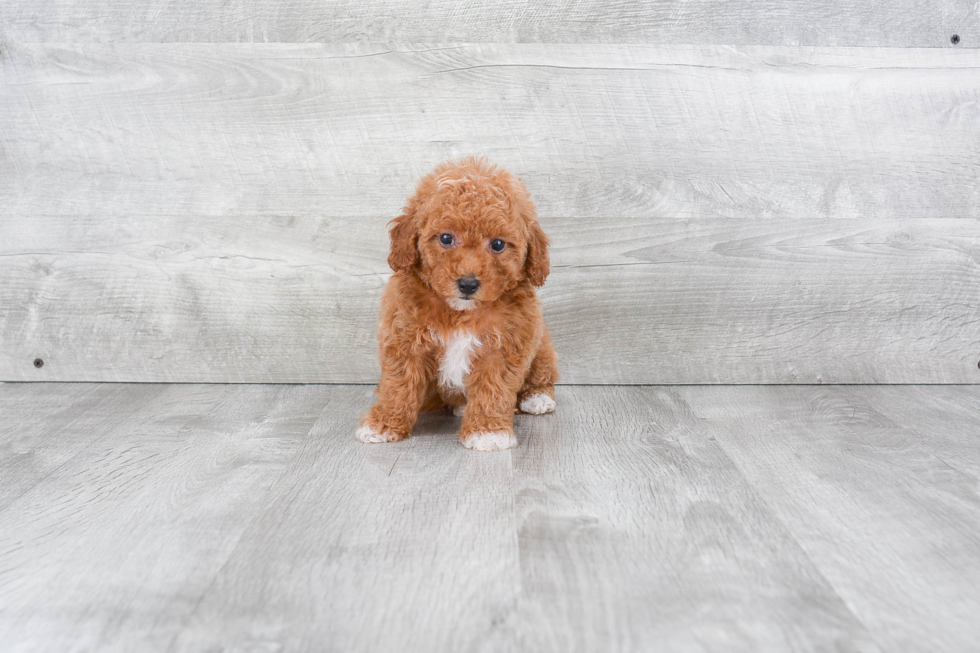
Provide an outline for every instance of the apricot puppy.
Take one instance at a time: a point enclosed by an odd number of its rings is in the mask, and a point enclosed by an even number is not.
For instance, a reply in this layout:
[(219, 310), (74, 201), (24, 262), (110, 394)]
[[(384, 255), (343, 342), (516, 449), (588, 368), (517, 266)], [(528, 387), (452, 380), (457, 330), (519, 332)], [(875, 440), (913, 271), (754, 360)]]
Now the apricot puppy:
[(400, 215), (391, 222), (389, 264), (393, 271), (381, 301), (378, 338), (382, 372), (375, 403), (354, 434), (363, 442), (393, 442), (408, 438), (420, 411), (447, 408), (463, 416), (459, 436), (464, 447), (484, 451), (503, 450), (517, 445), (512, 419), (517, 405), (523, 413), (542, 414), (555, 410), (556, 357), (534, 287), (542, 287), (549, 272), (548, 240), (537, 221), (535, 207), (524, 184), (516, 176), (479, 158), (443, 163), (422, 179)]

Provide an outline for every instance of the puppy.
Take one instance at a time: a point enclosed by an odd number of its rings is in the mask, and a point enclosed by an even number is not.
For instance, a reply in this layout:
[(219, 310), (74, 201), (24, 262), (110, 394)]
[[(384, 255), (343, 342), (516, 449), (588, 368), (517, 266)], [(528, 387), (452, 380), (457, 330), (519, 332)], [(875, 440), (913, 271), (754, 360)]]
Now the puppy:
[(376, 402), (354, 433), (362, 442), (396, 442), (409, 437), (420, 410), (450, 409), (463, 418), (459, 435), (464, 447), (484, 451), (504, 450), (517, 444), (512, 421), (517, 405), (523, 413), (542, 414), (555, 410), (556, 356), (535, 289), (543, 285), (549, 272), (548, 239), (537, 221), (535, 208), (521, 179), (479, 157), (441, 164), (421, 180), (400, 215), (391, 222), (389, 264), (394, 272), (382, 296), (378, 332), (381, 373)]

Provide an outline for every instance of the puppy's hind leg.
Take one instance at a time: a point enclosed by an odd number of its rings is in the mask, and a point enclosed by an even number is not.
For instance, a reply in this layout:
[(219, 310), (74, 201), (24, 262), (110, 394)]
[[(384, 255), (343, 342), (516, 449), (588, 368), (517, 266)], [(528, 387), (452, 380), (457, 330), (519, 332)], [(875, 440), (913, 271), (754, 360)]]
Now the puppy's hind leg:
[(521, 389), (518, 394), (518, 404), (521, 412), (528, 414), (542, 414), (553, 412), (556, 407), (554, 386), (558, 379), (557, 358), (549, 332), (546, 330), (538, 351), (532, 362)]
[(442, 411), (450, 408), (443, 399), (439, 392), (435, 381), (430, 381), (426, 390), (420, 412), (429, 412)]
[(443, 389), (442, 392), (442, 400), (447, 409), (448, 409), (457, 417), (462, 417), (464, 413), (466, 404), (466, 396), (459, 392), (450, 391)]

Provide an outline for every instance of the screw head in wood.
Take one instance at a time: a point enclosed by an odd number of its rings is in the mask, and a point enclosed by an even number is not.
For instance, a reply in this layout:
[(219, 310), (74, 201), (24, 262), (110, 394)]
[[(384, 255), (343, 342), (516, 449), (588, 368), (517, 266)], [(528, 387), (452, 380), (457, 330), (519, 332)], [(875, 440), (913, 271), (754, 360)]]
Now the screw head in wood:
[(960, 42), (960, 38), (958, 34), (953, 34), (950, 39), (951, 43), (955, 45), (959, 43)]
[(35, 358), (33, 362), (34, 367), (39, 369), (43, 367), (44, 363), (43, 359), (39, 358)]

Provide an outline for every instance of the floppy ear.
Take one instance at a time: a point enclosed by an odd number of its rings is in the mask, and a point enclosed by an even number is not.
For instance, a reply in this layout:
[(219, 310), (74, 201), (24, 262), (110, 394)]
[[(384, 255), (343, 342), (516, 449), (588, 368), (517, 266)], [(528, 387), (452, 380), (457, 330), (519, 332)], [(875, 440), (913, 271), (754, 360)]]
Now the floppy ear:
[(390, 227), (390, 250), (388, 258), (389, 267), (396, 272), (415, 266), (419, 258), (417, 246), (418, 240), (418, 234), (414, 211), (411, 207), (406, 207), (405, 211), (396, 218), (389, 222)]
[(529, 222), (528, 246), (525, 264), (525, 272), (526, 276), (533, 286), (538, 287), (543, 286), (550, 271), (550, 261), (548, 251), (549, 241), (536, 219), (532, 218)]

